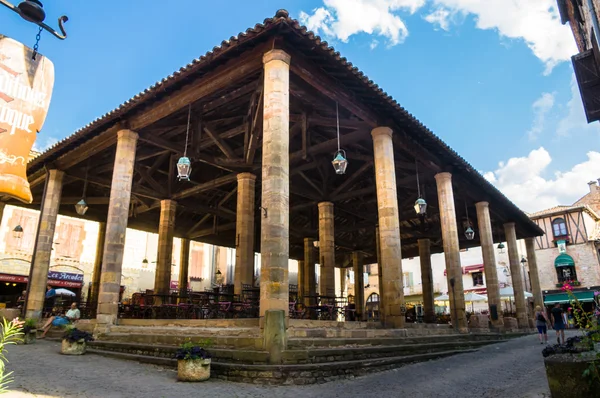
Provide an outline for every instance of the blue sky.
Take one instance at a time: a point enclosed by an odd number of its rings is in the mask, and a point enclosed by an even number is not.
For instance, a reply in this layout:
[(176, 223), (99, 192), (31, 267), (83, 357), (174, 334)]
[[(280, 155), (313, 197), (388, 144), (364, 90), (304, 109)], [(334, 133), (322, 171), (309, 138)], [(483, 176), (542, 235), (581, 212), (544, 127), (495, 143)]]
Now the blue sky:
[[(553, 0), (513, 0), (509, 6), (504, 0), (344, 0), (249, 1), (235, 0), (217, 2), (181, 0), (166, 8), (161, 1), (78, 1), (56, 0), (46, 3), (47, 21), (55, 27), (58, 15), (67, 14), (71, 20), (65, 25), (69, 36), (64, 42), (43, 33), (39, 49), (55, 63), (56, 77), (50, 112), (37, 145), (43, 147), (70, 134), (217, 45), (222, 41), (273, 15), (278, 8), (286, 8), (294, 18), (300, 18), (476, 167), (526, 211), (574, 201), (587, 190), (586, 180), (600, 177), (599, 133), (597, 124), (586, 125), (578, 92), (573, 90), (572, 69), (568, 57), (576, 51), (570, 31), (558, 22)], [(6, 9), (0, 9), (0, 32), (32, 46), (37, 29)]]

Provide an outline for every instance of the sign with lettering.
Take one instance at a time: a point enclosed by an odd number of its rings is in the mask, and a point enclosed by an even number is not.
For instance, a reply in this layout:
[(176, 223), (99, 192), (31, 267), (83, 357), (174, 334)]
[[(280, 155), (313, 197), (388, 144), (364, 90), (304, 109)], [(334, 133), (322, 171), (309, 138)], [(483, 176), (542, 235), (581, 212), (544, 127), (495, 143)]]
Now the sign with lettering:
[(54, 65), (50, 60), (38, 53), (34, 61), (32, 57), (33, 50), (10, 38), (0, 34), (0, 193), (27, 203), (32, 203), (32, 196), (26, 174), (26, 167), (32, 147), (36, 139), (36, 135), (42, 128), (48, 111), (54, 83)]
[(58, 280), (62, 280), (76, 282), (83, 282), (84, 278), (84, 274), (78, 274), (56, 271), (50, 271), (48, 275), (48, 279)]

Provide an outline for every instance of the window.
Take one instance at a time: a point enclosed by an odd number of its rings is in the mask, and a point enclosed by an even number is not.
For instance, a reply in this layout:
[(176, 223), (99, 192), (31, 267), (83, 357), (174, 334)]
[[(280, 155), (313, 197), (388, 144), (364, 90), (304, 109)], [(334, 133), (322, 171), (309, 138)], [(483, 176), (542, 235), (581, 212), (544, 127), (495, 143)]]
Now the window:
[(474, 272), (476, 273), (472, 273), (473, 282), (473, 286), (482, 286), (484, 285), (483, 276), (483, 272)]
[(566, 224), (564, 219), (562, 218), (557, 218), (552, 221), (553, 234), (555, 238), (559, 237), (563, 237), (568, 235)]
[(404, 287), (410, 287), (414, 286), (413, 273), (411, 272), (407, 272), (403, 273), (403, 281)]
[(73, 258), (80, 258), (83, 247), (84, 230), (83, 222), (69, 220), (61, 222), (58, 227), (58, 236), (55, 242), (54, 248), (58, 257)]
[(373, 293), (367, 298), (366, 303), (366, 307), (365, 309), (369, 320), (378, 320), (379, 318), (379, 302), (380, 298), (378, 294), (377, 293)]
[(576, 281), (577, 279), (576, 271), (574, 266), (565, 266), (563, 267), (558, 267), (556, 268), (558, 281), (559, 283), (563, 283), (566, 281)]

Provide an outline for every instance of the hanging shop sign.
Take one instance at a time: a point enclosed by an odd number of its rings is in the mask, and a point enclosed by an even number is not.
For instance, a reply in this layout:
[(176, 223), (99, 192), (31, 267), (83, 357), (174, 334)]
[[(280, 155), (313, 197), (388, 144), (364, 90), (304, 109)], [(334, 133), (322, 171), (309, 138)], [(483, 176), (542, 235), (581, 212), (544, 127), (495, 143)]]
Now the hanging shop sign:
[(33, 50), (19, 42), (0, 34), (0, 194), (7, 195), (26, 203), (32, 203), (32, 196), (26, 174), (26, 166), (37, 134), (42, 128), (48, 111), (54, 83), (54, 65), (50, 60), (39, 54), (32, 60)]

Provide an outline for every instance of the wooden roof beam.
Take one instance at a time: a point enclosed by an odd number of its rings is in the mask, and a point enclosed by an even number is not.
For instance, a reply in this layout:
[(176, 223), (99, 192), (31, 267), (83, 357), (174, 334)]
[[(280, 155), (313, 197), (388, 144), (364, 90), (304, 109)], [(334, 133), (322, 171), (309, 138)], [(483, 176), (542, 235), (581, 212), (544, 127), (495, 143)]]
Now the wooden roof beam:
[(218, 188), (222, 186), (230, 184), (237, 181), (237, 174), (234, 173), (223, 176), (207, 182), (201, 183), (193, 187), (176, 193), (172, 195), (171, 200), (179, 200), (212, 189)]
[(261, 45), (239, 57), (233, 58), (224, 65), (216, 70), (208, 73), (193, 82), (143, 110), (128, 119), (129, 127), (134, 130), (138, 131), (182, 109), (186, 106), (223, 89), (257, 71), (262, 69), (262, 56), (266, 49), (265, 45)]

